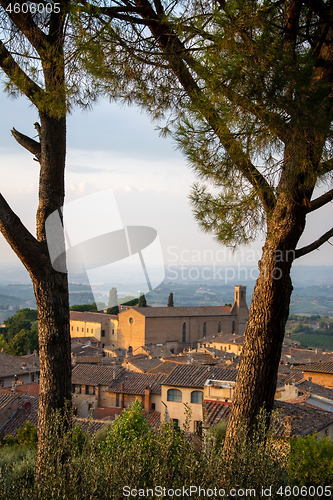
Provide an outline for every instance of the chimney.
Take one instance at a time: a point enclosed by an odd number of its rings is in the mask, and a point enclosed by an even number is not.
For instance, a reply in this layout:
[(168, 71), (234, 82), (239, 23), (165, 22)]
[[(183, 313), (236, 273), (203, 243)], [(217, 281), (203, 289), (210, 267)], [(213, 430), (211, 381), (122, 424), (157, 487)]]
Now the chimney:
[(150, 386), (148, 386), (145, 388), (144, 403), (144, 411), (148, 413), (150, 412), (151, 404), (151, 391)]
[(124, 406), (124, 382), (121, 383), (121, 389), (120, 402), (120, 406), (123, 410)]

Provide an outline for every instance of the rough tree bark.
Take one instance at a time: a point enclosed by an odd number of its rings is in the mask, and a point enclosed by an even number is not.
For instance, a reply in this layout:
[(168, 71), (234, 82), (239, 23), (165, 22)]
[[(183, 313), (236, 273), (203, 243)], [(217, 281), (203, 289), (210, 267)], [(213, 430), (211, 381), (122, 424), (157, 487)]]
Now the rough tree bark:
[[(35, 124), (39, 137), (40, 143), (13, 129), (12, 133), (17, 142), (30, 152), (40, 164), (39, 189), (39, 202), (36, 220), (36, 238), (29, 232), (0, 194), (0, 231), (28, 271), (32, 281), (37, 304), (38, 314), (40, 369), (40, 388), (38, 418), (38, 444), (37, 477), (41, 476), (48, 451), (47, 434), (47, 420), (53, 410), (62, 410), (71, 404), (71, 372), (68, 288), (67, 274), (54, 271), (48, 252), (45, 230), (45, 221), (52, 212), (61, 208), (64, 202), (64, 179), (66, 148), (66, 99), (64, 69), (64, 23), (66, 15), (67, 1), (60, 1), (60, 13), (51, 13), (48, 24), (48, 34), (38, 27), (30, 14), (13, 12), (6, 14), (16, 26), (20, 35), (28, 41), (39, 56), (44, 82), (43, 88), (29, 78), (4, 43), (0, 44), (0, 66), (17, 88), (28, 97), (38, 110), (40, 122)], [(12, 3), (8, 1), (1, 0), (0, 4), (4, 10)]]

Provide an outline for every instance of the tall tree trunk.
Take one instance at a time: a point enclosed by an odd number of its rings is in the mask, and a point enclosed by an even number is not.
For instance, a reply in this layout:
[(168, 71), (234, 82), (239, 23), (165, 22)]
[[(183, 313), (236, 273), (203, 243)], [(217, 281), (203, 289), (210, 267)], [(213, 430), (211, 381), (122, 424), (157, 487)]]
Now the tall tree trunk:
[(64, 200), (64, 177), (66, 146), (66, 118), (56, 118), (40, 113), (41, 124), (40, 131), (41, 150), (40, 163), (39, 204), (37, 214), (37, 238), (43, 248), (45, 258), (41, 261), (41, 265), (37, 272), (31, 273), (38, 312), (40, 367), (40, 394), (38, 416), (38, 448), (37, 475), (41, 475), (43, 464), (48, 453), (47, 432), (47, 419), (53, 410), (61, 410), (66, 420), (71, 402), (71, 371), (68, 286), (67, 274), (58, 272), (53, 269), (48, 254), (45, 230), (45, 221), (51, 213), (63, 206)]
[(260, 273), (256, 283), (251, 304), (233, 402), (231, 414), (229, 419), (225, 447), (226, 456), (236, 452), (234, 440), (240, 425), (242, 422), (250, 432), (261, 407), (270, 412), (273, 408), (278, 369), (281, 354), (286, 322), (288, 318), (292, 285), (290, 273), (297, 243), (305, 227), (305, 207), (302, 203), (302, 197), (298, 195), (296, 200), (286, 194), (280, 196), (276, 207), (267, 224), (267, 236), (259, 266)]

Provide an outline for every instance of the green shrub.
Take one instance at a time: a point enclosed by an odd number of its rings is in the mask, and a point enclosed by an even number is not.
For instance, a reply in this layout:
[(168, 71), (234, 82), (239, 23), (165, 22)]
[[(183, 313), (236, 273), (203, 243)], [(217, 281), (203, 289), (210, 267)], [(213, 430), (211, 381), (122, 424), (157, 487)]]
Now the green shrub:
[(328, 436), (319, 440), (315, 434), (300, 438), (295, 438), (291, 440), (291, 452), (288, 464), (288, 473), (290, 482), (295, 485), (314, 486), (333, 486), (333, 445)]

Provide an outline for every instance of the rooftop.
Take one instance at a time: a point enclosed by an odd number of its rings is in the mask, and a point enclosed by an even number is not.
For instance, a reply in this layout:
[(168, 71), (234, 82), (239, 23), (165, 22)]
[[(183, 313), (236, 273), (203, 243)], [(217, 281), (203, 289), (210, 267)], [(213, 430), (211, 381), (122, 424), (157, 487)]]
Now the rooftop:
[(237, 370), (214, 367), (189, 365), (180, 364), (176, 366), (174, 370), (170, 374), (163, 382), (163, 385), (185, 387), (199, 387), (203, 388), (206, 380), (211, 379), (230, 381), (236, 381)]
[[(117, 393), (122, 393), (138, 395), (145, 395), (145, 388), (150, 387), (151, 394), (161, 394), (161, 385), (166, 376), (165, 374), (155, 374), (145, 373), (131, 372), (123, 371), (119, 377), (115, 380), (110, 383), (108, 390), (108, 392)], [(122, 383), (123, 384), (123, 391), (122, 388)]]
[(39, 372), (39, 361), (31, 361), (30, 362), (28, 358), (24, 358), (20, 356), (14, 356), (4, 353), (0, 353), (0, 377), (11, 377), (15, 375), (19, 376), (25, 374), (30, 373), (34, 373)]
[(303, 365), (299, 365), (296, 367), (294, 367), (294, 369), (301, 370), (308, 372), (312, 372), (323, 373), (333, 374), (333, 361), (329, 362), (316, 362)]
[[(220, 306), (201, 306), (197, 307), (146, 307), (136, 308), (132, 310), (146, 317), (173, 317), (214, 316), (229, 315), (230, 307)], [(128, 313), (128, 310), (119, 312), (119, 316), (125, 313)]]
[(84, 312), (74, 311), (70, 311), (70, 320), (73, 321), (80, 321), (94, 323), (101, 323), (106, 320), (113, 319), (117, 319), (119, 318), (115, 315), (109, 315), (104, 313)]
[[(295, 404), (274, 400), (274, 409), (280, 410), (282, 417), (281, 424), (277, 429), (278, 435), (285, 436), (289, 434), (297, 436), (304, 436), (317, 431), (318, 432), (324, 429), (328, 426), (333, 423), (333, 413), (303, 404)], [(206, 426), (209, 427), (220, 422), (222, 420), (228, 420), (231, 409), (231, 405), (215, 401), (204, 401), (203, 404)], [(291, 429), (289, 432), (285, 427), (285, 417), (291, 418)]]
[(77, 364), (72, 371), (72, 383), (74, 384), (95, 385), (93, 386), (102, 385), (109, 385), (113, 379), (118, 377), (121, 372), (124, 371), (124, 368), (116, 366), (95, 365), (85, 364)]
[(143, 373), (147, 373), (148, 372), (162, 364), (162, 363), (163, 362), (156, 358), (148, 359), (143, 358), (139, 359), (134, 359), (128, 358), (130, 359), (126, 359), (123, 363), (123, 366), (128, 365), (129, 370), (134, 369)]

